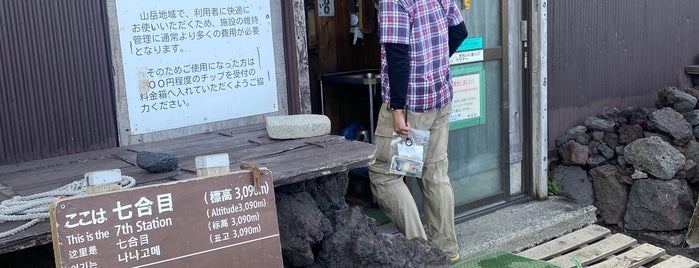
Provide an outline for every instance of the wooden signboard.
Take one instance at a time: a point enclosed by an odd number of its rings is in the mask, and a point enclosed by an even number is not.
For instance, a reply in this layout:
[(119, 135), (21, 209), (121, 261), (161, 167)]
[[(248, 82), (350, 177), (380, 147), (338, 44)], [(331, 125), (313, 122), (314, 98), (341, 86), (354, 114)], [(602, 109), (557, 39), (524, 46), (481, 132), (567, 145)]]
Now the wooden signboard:
[(260, 190), (256, 192), (251, 171), (242, 171), (220, 176), (194, 179), (115, 192), (71, 198), (59, 201), (53, 204), (50, 211), (53, 241), (57, 267), (78, 268), (111, 267), (282, 267), (281, 251), (273, 185), (270, 170), (261, 169)]

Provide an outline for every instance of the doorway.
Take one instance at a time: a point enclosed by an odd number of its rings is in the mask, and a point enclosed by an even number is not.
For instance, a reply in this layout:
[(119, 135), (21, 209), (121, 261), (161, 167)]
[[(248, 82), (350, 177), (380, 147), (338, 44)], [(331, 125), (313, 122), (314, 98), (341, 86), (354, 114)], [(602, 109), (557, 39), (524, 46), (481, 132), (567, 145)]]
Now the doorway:
[[(461, 9), (470, 36), (452, 59), (451, 68), (455, 86), (454, 112), (450, 121), (449, 156), (449, 174), (454, 190), (456, 213), (463, 217), (494, 206), (504, 204), (523, 193), (522, 158), (522, 70), (523, 66), (522, 41), (522, 12), (523, 1), (515, 0), (454, 0)], [(326, 106), (325, 114), (333, 120), (333, 134), (340, 134), (343, 127), (358, 119), (362, 125), (369, 126), (366, 117), (367, 108), (356, 103), (370, 103), (366, 99), (366, 91), (361, 86), (354, 89), (349, 85), (325, 84), (325, 96), (321, 99), (320, 78), (329, 73), (368, 69), (379, 69), (378, 32), (368, 32), (356, 42), (351, 27), (351, 15), (358, 10), (356, 3), (362, 1), (338, 0), (330, 1), (334, 12), (319, 15), (318, 9), (329, 1), (307, 0), (306, 5), (309, 41), (309, 67), (311, 74), (311, 93), (314, 113), (320, 113), (321, 101)], [(417, 202), (421, 202), (420, 193), (415, 180), (408, 180)], [(377, 90), (373, 103), (380, 105), (380, 95)], [(343, 90), (333, 90), (333, 86)]]
[[(499, 1), (481, 1), (457, 0), (469, 32), (469, 37), (452, 57), (451, 69), (454, 88), (454, 96), (452, 116), (450, 120), (450, 132), (448, 152), (449, 164), (449, 175), (454, 192), (456, 214), (463, 218), (489, 208), (504, 204), (523, 193), (521, 165), (522, 161), (522, 46), (520, 28), (522, 1), (505, 0)], [(419, 187), (413, 187), (416, 200), (420, 200)]]

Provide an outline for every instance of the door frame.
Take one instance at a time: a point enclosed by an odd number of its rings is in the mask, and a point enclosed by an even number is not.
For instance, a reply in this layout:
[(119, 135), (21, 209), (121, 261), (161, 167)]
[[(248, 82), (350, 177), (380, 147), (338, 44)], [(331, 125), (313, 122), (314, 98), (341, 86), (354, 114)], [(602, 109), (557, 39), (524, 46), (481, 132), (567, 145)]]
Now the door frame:
[(511, 196), (510, 171), (511, 160), (510, 155), (510, 127), (509, 122), (511, 117), (510, 110), (510, 71), (509, 66), (510, 48), (510, 36), (509, 32), (510, 14), (509, 9), (510, 5), (509, 0), (501, 0), (501, 19), (500, 26), (501, 43), (499, 47), (491, 48), (484, 48), (484, 52), (483, 63), (495, 60), (500, 60), (501, 64), (501, 74), (502, 117), (501, 132), (503, 138), (499, 149), (501, 153), (501, 166), (500, 170), (501, 178), (501, 191), (478, 200), (461, 205), (455, 207), (455, 213), (462, 219), (485, 209), (502, 205), (510, 201)]
[(523, 117), (524, 121), (524, 138), (523, 179), (525, 192), (534, 198), (541, 199), (548, 198), (548, 184), (547, 115), (547, 76), (548, 72), (547, 65), (547, 39), (548, 31), (547, 26), (548, 0), (524, 0), (523, 15), (526, 21), (527, 37), (523, 45), (524, 68), (523, 73), (524, 101)]

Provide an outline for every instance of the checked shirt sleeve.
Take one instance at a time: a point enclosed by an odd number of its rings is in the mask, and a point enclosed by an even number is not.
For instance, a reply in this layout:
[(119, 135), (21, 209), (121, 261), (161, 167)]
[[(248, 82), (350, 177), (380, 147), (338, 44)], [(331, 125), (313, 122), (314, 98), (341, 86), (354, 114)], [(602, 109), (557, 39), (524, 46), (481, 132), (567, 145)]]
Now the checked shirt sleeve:
[(458, 6), (456, 5), (456, 1), (450, 0), (447, 1), (451, 4), (449, 4), (448, 19), (448, 25), (450, 26), (454, 26), (458, 25), (464, 21)]
[(379, 12), (380, 28), (380, 43), (388, 43), (408, 45), (410, 41), (410, 33), (411, 29), (410, 24), (410, 17), (404, 1), (398, 0), (380, 0)]

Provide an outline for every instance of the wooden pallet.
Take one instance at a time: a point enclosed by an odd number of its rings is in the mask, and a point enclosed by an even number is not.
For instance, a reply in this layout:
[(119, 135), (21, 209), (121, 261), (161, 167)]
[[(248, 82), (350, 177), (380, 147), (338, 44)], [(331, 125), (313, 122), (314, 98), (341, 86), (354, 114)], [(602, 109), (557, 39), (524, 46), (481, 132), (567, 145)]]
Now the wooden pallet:
[(585, 267), (603, 268), (634, 267), (649, 267), (662, 268), (666, 267), (679, 268), (699, 268), (699, 263), (683, 256), (669, 256), (662, 248), (646, 243), (639, 245), (635, 239), (623, 234), (612, 234), (609, 229), (596, 225), (591, 225), (584, 228), (532, 248), (522, 251), (517, 255), (533, 259), (543, 260), (562, 267), (576, 268), (576, 262)]

